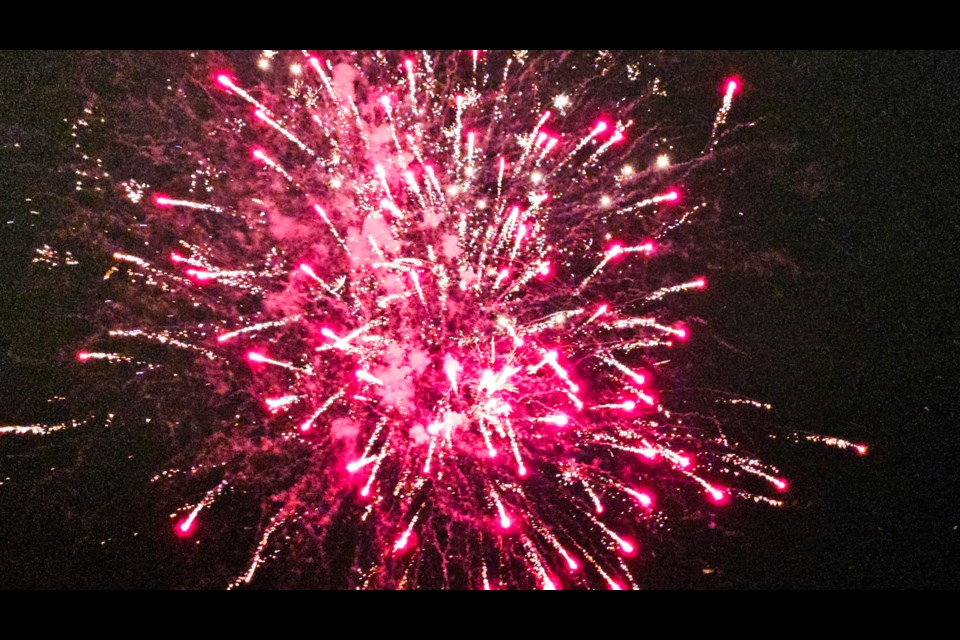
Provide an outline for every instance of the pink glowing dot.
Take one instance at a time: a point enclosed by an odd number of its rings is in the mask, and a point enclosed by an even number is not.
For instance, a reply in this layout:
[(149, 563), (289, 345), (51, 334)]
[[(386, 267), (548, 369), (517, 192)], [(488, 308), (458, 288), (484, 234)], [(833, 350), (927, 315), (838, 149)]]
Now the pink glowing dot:
[(624, 585), (622, 583), (615, 581), (611, 580), (608, 582), (609, 590), (621, 591), (625, 589)]
[(677, 202), (680, 198), (680, 194), (678, 190), (674, 188), (667, 191), (664, 197), (665, 200), (671, 202)]
[(370, 488), (366, 486), (360, 490), (360, 495), (365, 498), (369, 496), (371, 492)]
[(622, 403), (622, 407), (625, 411), (630, 412), (634, 411), (636, 408), (636, 402), (632, 400), (627, 400)]
[(707, 281), (705, 277), (699, 277), (692, 282), (693, 286), (700, 289), (704, 289), (707, 285)]
[(620, 550), (623, 554), (628, 555), (633, 555), (636, 551), (636, 545), (629, 540), (622, 538), (618, 541)]
[(325, 337), (333, 341), (338, 341), (339, 337), (328, 327), (321, 327), (320, 333)]
[(228, 341), (232, 336), (229, 334), (222, 334), (217, 337), (217, 341), (221, 343)]
[(225, 87), (230, 88), (233, 84), (231, 79), (225, 74), (219, 74), (216, 79), (217, 79), (218, 83)]
[(641, 250), (647, 255), (652, 255), (656, 252), (657, 248), (657, 244), (652, 240), (646, 240), (640, 246)]
[(678, 466), (683, 469), (689, 469), (693, 464), (691, 459), (687, 456), (679, 456), (676, 461)]
[(572, 557), (568, 555), (564, 554), (564, 557), (566, 561), (568, 568), (571, 572), (577, 572), (580, 568), (580, 564)]
[(84, 361), (90, 358), (91, 354), (87, 352), (83, 351), (81, 351), (76, 354), (77, 359), (80, 361)]
[(309, 432), (312, 428), (312, 423), (308, 421), (309, 422), (305, 422), (299, 426), (299, 430), (303, 433), (305, 433)]
[(680, 341), (686, 341), (689, 337), (689, 330), (687, 326), (682, 322), (678, 322), (672, 327), (673, 331), (673, 335)]
[(524, 466), (522, 465), (518, 467), (517, 472), (519, 477), (523, 478), (527, 477), (528, 473), (528, 469)]
[(170, 197), (165, 194), (161, 194), (157, 193), (153, 198), (154, 204), (158, 207), (163, 208), (167, 208), (171, 206), (172, 201)]
[(855, 445), (855, 448), (858, 454), (858, 455), (863, 456), (867, 455), (868, 451), (869, 450), (867, 445), (863, 444), (857, 444), (859, 445)]
[(789, 488), (788, 482), (782, 479), (774, 479), (773, 484), (778, 491), (782, 492), (786, 492)]
[(556, 425), (560, 427), (566, 427), (569, 423), (569, 419), (567, 415), (563, 414), (559, 414), (552, 417), (551, 422)]
[(738, 79), (734, 77), (732, 77), (726, 80), (726, 94), (732, 95), (740, 89), (740, 83)]
[(268, 118), (265, 112), (264, 112), (260, 109), (256, 109), (254, 112), (255, 117), (262, 120), (266, 121), (269, 119)]
[(412, 59), (408, 58), (404, 60), (404, 65), (408, 72), (413, 70), (414, 66), (414, 62)]
[(609, 126), (607, 122), (603, 120), (599, 120), (595, 126), (591, 134), (592, 135), (597, 135), (604, 132)]
[(263, 150), (259, 148), (254, 148), (250, 151), (253, 158), (263, 161), (265, 161), (267, 157)]
[(346, 465), (346, 470), (351, 473), (354, 473), (362, 467), (362, 463), (359, 461), (352, 461)]
[(636, 499), (641, 506), (645, 508), (650, 508), (653, 504), (653, 500), (652, 496), (648, 493), (644, 492), (638, 492), (636, 495)]
[(624, 253), (624, 246), (620, 243), (614, 243), (607, 249), (606, 253), (607, 259), (611, 259), (621, 255)]
[(175, 525), (174, 530), (177, 536), (182, 537), (190, 536), (195, 531), (195, 519), (188, 517), (180, 521)]
[(505, 514), (501, 515), (499, 524), (500, 524), (501, 529), (506, 530), (510, 529), (513, 525), (513, 521)]
[(557, 590), (557, 585), (553, 580), (548, 577), (544, 577), (542, 587), (543, 590)]
[(609, 308), (607, 304), (605, 303), (600, 305), (595, 313), (596, 316), (600, 316), (606, 314)]
[(249, 361), (254, 362), (264, 362), (267, 360), (266, 356), (259, 352), (253, 351), (249, 351), (246, 356)]
[(490, 458), (494, 458), (497, 457), (498, 453), (495, 449), (492, 449), (488, 451), (488, 454)]
[(712, 502), (715, 504), (721, 505), (727, 503), (729, 499), (727, 492), (715, 487), (710, 487), (708, 490), (708, 494)]
[(549, 277), (552, 273), (552, 263), (549, 261), (545, 261), (540, 264), (538, 271), (539, 277), (544, 278)]
[(173, 262), (182, 262), (186, 261), (186, 258), (185, 258), (176, 252), (172, 252), (170, 256), (170, 260)]

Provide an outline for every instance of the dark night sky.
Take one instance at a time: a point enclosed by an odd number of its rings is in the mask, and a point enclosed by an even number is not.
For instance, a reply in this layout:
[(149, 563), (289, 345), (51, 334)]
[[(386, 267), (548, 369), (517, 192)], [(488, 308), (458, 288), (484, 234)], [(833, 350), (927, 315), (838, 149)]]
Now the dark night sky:
[[(960, 201), (957, 54), (912, 52), (730, 52), (698, 55), (722, 76), (735, 71), (745, 80), (745, 92), (733, 115), (759, 121), (755, 154), (737, 165), (739, 191), (730, 196), (745, 205), (751, 245), (789, 253), (798, 267), (797, 275), (777, 274), (766, 280), (720, 281), (708, 291), (702, 312), (715, 332), (747, 354), (722, 356), (712, 365), (716, 375), (736, 379), (729, 386), (777, 405), (776, 424), (868, 442), (872, 449), (866, 459), (812, 445), (771, 446), (770, 453), (793, 481), (790, 509), (774, 510), (735, 505), (722, 515), (725, 530), (737, 533), (711, 538), (706, 557), (719, 558), (718, 572), (680, 571), (697, 563), (679, 552), (649, 566), (648, 586), (720, 588), (957, 588), (960, 539), (960, 438), (956, 368), (960, 344), (956, 295), (960, 265), (957, 249)], [(76, 113), (79, 98), (74, 81), (82, 60), (74, 54), (1, 52), (0, 67), (0, 424), (21, 422), (67, 378), (44, 362), (64, 338), (21, 285), (32, 251), (57, 221), (55, 203), (33, 216), (24, 200), (48, 181), (61, 183), (63, 119)], [(158, 555), (175, 552), (168, 543), (152, 542), (105, 552), (75, 539), (72, 508), (114, 488), (109, 479), (101, 485), (68, 490), (49, 481), (33, 495), (51, 496), (53, 506), (23, 505), (12, 493), (13, 481), (0, 486), (0, 587), (145, 587), (170, 585), (177, 572), (150, 566)], [(71, 454), (45, 450), (45, 445), (0, 444), (0, 479), (34, 470)], [(115, 442), (97, 463), (122, 477), (123, 443)], [(129, 514), (146, 522), (153, 512)]]

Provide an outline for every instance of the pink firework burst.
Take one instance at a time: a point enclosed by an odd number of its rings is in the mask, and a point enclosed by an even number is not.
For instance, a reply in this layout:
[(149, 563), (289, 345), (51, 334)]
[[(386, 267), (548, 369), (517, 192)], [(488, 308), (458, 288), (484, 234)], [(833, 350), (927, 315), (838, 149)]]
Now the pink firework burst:
[[(326, 563), (346, 567), (341, 587), (634, 587), (643, 537), (664, 522), (660, 505), (679, 492), (710, 507), (741, 498), (777, 506), (788, 485), (777, 469), (742, 453), (712, 417), (671, 406), (669, 361), (697, 332), (683, 319), (683, 301), (708, 286), (706, 277), (677, 265), (675, 246), (712, 204), (696, 187), (722, 140), (740, 83), (726, 81), (712, 126), (705, 125), (696, 151), (672, 153), (647, 113), (664, 91), (655, 68), (605, 53), (544, 55), (467, 51), (452, 54), (379, 52), (266, 52), (252, 59), (203, 56), (192, 62), (204, 70), (168, 92), (191, 132), (150, 149), (151, 158), (172, 171), (111, 183), (128, 202), (106, 279), (128, 283), (115, 294), (124, 308), (110, 312), (111, 329), (91, 340), (77, 357), (86, 365), (137, 369), (146, 385), (176, 377), (189, 404), (204, 396), (218, 399), (216, 422), (158, 480), (205, 487), (173, 516), (170, 527), (178, 537), (205, 536), (204, 518), (229, 491), (257, 497), (262, 511), (257, 540), (229, 586), (252, 584), (265, 563), (291, 545), (313, 548)], [(150, 364), (157, 348), (183, 352), (160, 367)]]

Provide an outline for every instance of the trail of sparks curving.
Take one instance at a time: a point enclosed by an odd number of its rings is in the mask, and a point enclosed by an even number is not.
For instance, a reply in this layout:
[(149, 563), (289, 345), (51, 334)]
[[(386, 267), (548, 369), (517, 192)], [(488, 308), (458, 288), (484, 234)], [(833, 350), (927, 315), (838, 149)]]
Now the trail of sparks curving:
[[(658, 384), (665, 353), (691, 337), (670, 301), (708, 286), (697, 273), (656, 283), (659, 249), (708, 203), (690, 204), (669, 181), (709, 157), (723, 135), (740, 83), (729, 80), (703, 152), (678, 164), (639, 127), (631, 113), (589, 113), (597, 101), (538, 84), (539, 63), (520, 51), (509, 55), (469, 50), (446, 58), (425, 52), (398, 57), (394, 52), (261, 54), (259, 69), (288, 78), (275, 90), (271, 82), (245, 84), (232, 70), (215, 73), (208, 85), (226, 124), (208, 134), (229, 147), (225, 157), (194, 155), (198, 167), (188, 187), (181, 181), (159, 194), (143, 183), (126, 182), (127, 198), (145, 209), (153, 227), (175, 228), (184, 235), (176, 246), (142, 255), (117, 251), (106, 279), (118, 273), (183, 305), (208, 309), (209, 319), (189, 326), (114, 328), (84, 351), (76, 357), (91, 366), (142, 364), (131, 341), (146, 341), (194, 354), (212, 380), (247, 389), (260, 401), (256, 412), (239, 413), (217, 433), (233, 444), (203, 452), (201, 464), (157, 475), (157, 480), (184, 475), (209, 478), (206, 492), (173, 515), (178, 536), (204, 535), (198, 526), (225, 492), (257, 486), (270, 500), (251, 559), (229, 586), (251, 583), (264, 563), (283, 547), (277, 535), (301, 522), (324, 545), (341, 513), (352, 517), (357, 534), (349, 584), (364, 587), (637, 587), (630, 559), (638, 554), (642, 532), (662, 523), (657, 487), (681, 488), (719, 506), (736, 497), (776, 505), (789, 484), (775, 468), (743, 454), (711, 417), (671, 410)], [(281, 480), (262, 478), (260, 458), (297, 461)], [(3, 427), (3, 432), (41, 434), (78, 425)], [(733, 477), (753, 476), (767, 491), (728, 486)], [(835, 446), (865, 448), (847, 441), (809, 436)], [(733, 398), (728, 403), (770, 408), (754, 401)]]

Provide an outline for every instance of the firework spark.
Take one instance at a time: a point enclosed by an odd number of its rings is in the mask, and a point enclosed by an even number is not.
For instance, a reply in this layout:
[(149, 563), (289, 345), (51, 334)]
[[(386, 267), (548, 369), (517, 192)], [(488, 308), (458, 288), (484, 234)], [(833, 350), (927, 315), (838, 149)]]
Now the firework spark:
[[(711, 204), (688, 189), (723, 139), (740, 82), (729, 80), (697, 154), (663, 153), (641, 108), (662, 94), (662, 78), (603, 52), (590, 59), (571, 53), (556, 60), (476, 50), (452, 54), (376, 52), (267, 53), (212, 69), (214, 56), (193, 62), (208, 69), (170, 92), (180, 108), (198, 122), (199, 136), (178, 141), (165, 161), (187, 171), (154, 187), (145, 178), (129, 179), (114, 190), (136, 208), (125, 228), (131, 230), (104, 279), (122, 274), (128, 299), (155, 293), (161, 302), (138, 313), (133, 304), (75, 357), (87, 367), (138, 367), (146, 385), (175, 367), (150, 367), (146, 343), (184, 353), (176, 362), (213, 397), (243, 395), (257, 401), (234, 404), (211, 435), (184, 456), (199, 462), (157, 475), (158, 482), (186, 475), (207, 486), (171, 516), (178, 537), (205, 535), (198, 525), (223, 495), (236, 490), (263, 498), (259, 540), (229, 586), (255, 583), (258, 570), (295, 538), (324, 552), (344, 527), (353, 532), (346, 584), (363, 587), (636, 587), (635, 563), (645, 533), (662, 525), (661, 486), (718, 506), (738, 497), (777, 506), (788, 484), (776, 468), (742, 453), (712, 416), (671, 408), (666, 354), (692, 335), (682, 316), (682, 301), (708, 286), (702, 275), (661, 267), (684, 230)], [(3, 427), (3, 433), (39, 434), (79, 425)], [(609, 101), (619, 83), (630, 86), (635, 99)], [(743, 475), (759, 481), (742, 489), (733, 483)], [(769, 409), (757, 401), (731, 399), (729, 403)], [(861, 450), (862, 445), (822, 438), (826, 443)]]

